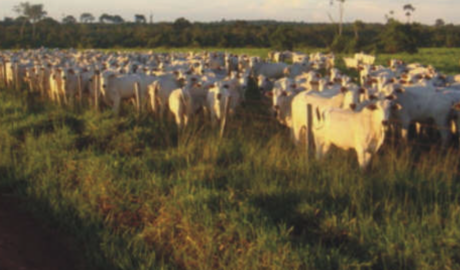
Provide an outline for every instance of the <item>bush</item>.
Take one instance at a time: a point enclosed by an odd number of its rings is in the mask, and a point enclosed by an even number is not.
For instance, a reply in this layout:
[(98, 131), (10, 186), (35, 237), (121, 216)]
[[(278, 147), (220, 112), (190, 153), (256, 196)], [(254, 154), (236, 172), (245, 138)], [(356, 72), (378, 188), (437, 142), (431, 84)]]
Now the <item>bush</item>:
[(380, 52), (389, 53), (396, 53), (400, 52), (417, 53), (418, 51), (418, 47), (417, 42), (419, 34), (420, 33), (416, 30), (416, 26), (412, 24), (403, 24), (399, 22), (394, 20), (390, 20), (387, 25), (385, 29), (379, 37), (378, 48)]
[(285, 26), (281, 26), (277, 27), (276, 31), (271, 34), (269, 38), (271, 47), (277, 50), (293, 50), (294, 46), (294, 40), (293, 42), (294, 34), (292, 28)]

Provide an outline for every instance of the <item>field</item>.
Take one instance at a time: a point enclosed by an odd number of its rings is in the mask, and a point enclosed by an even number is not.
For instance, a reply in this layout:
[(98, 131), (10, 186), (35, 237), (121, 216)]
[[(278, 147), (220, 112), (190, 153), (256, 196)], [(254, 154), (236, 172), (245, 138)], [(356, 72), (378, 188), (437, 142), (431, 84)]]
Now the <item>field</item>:
[[(89, 269), (288, 269), (460, 269), (460, 191), (459, 150), (454, 147), (443, 149), (436, 143), (416, 141), (408, 145), (386, 145), (374, 159), (369, 170), (360, 172), (354, 153), (335, 150), (321, 163), (307, 158), (305, 149), (296, 148), (289, 139), (289, 130), (280, 126), (269, 117), (254, 87), (248, 95), (249, 102), (230, 123), (223, 139), (207, 121), (196, 119), (184, 130), (179, 132), (172, 121), (164, 121), (145, 114), (137, 116), (130, 106), (121, 117), (115, 117), (109, 109), (99, 113), (87, 108), (60, 108), (29, 93), (2, 89), (0, 95), (0, 186), (32, 199), (31, 209), (41, 215), (46, 222), (74, 236), (81, 245)], [(460, 49), (422, 49), (418, 55), (379, 55), (379, 64), (394, 58), (430, 64), (449, 74), (460, 73)], [(265, 56), (269, 50), (242, 49), (228, 51)]]

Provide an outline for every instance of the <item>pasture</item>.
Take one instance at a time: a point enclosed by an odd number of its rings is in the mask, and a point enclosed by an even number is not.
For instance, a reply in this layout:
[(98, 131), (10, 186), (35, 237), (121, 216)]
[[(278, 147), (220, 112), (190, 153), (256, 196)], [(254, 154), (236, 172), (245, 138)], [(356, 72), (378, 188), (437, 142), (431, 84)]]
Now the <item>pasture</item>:
[[(248, 103), (229, 123), (224, 137), (206, 121), (195, 119), (184, 130), (178, 131), (173, 121), (161, 121), (146, 113), (138, 116), (129, 105), (118, 118), (109, 110), (99, 112), (86, 108), (62, 108), (31, 93), (2, 89), (0, 95), (0, 187), (10, 189), (33, 200), (32, 209), (43, 216), (46, 221), (75, 236), (83, 248), (89, 269), (344, 269), (456, 269), (460, 267), (460, 191), (459, 150), (455, 147), (443, 149), (435, 142), (417, 141), (407, 145), (385, 145), (373, 160), (370, 169), (364, 172), (359, 169), (354, 153), (335, 150), (322, 162), (307, 158), (305, 149), (295, 147), (289, 138), (289, 131), (270, 117), (253, 84), (247, 95)], [(449, 74), (460, 74), (460, 49), (422, 49), (418, 55), (379, 55), (376, 63), (384, 63), (392, 58), (432, 65)], [(229, 52), (266, 56), (268, 50), (242, 49)]]

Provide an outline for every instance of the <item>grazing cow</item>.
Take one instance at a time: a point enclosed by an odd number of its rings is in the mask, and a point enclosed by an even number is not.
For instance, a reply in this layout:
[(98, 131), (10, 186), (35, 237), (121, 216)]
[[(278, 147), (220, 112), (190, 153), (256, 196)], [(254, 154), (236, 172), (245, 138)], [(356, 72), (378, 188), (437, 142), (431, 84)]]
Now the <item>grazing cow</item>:
[(274, 82), (268, 78), (263, 75), (259, 75), (257, 78), (257, 84), (258, 88), (261, 93), (265, 93), (272, 90), (274, 86)]
[(348, 88), (344, 87), (337, 89), (331, 89), (323, 92), (313, 91), (301, 92), (295, 96), (292, 102), (291, 114), (292, 122), (292, 136), (295, 143), (300, 145), (302, 133), (307, 126), (307, 104), (312, 104), (313, 120), (313, 126), (315, 126), (317, 122), (321, 120), (321, 112), (330, 108), (349, 108), (351, 104), (358, 104), (359, 100), (347, 99), (350, 104), (344, 104), (347, 96)]
[(291, 105), (292, 101), (296, 94), (300, 92), (301, 90), (297, 88), (297, 86), (294, 80), (288, 78), (284, 78), (275, 82), (274, 90), (265, 94), (272, 99), (272, 109), (274, 116), (281, 124), (291, 128)]
[(141, 78), (137, 75), (133, 74), (123, 75), (118, 74), (112, 71), (104, 71), (101, 75), (101, 87), (100, 91), (104, 99), (107, 104), (112, 106), (113, 111), (117, 114), (119, 114), (121, 101), (128, 99), (135, 99), (137, 109), (139, 112), (141, 103), (140, 96), (140, 90)]
[(163, 117), (163, 115), (167, 110), (169, 96), (171, 92), (179, 88), (183, 85), (177, 80), (175, 76), (168, 74), (158, 77), (158, 78), (155, 82), (148, 86), (148, 94), (150, 98), (150, 104), (153, 112), (159, 114), (160, 117)]
[(284, 71), (287, 66), (288, 68), (288, 65), (284, 63), (271, 63), (257, 62), (252, 66), (252, 70), (253, 74), (256, 77), (260, 75), (262, 75), (270, 79), (278, 79), (284, 77)]
[(64, 89), (62, 79), (62, 69), (60, 68), (54, 68), (51, 70), (50, 77), (50, 94), (52, 101), (57, 101), (58, 104), (61, 105), (61, 96), (65, 96)]
[(184, 128), (187, 124), (193, 112), (192, 105), (192, 98), (188, 87), (176, 89), (171, 92), (168, 99), (169, 107), (170, 112), (174, 115), (176, 123), (179, 129)]
[(357, 154), (359, 166), (363, 169), (367, 167), (372, 157), (379, 149), (384, 141), (385, 133), (384, 126), (388, 124), (388, 120), (392, 109), (401, 109), (398, 105), (389, 100), (383, 100), (370, 105), (358, 112), (350, 110), (337, 108), (330, 108), (322, 113), (322, 122), (313, 127), (315, 145), (316, 149), (316, 159), (322, 159), (332, 144), (344, 150), (354, 149)]
[(221, 121), (225, 113), (225, 106), (227, 98), (231, 97), (229, 108), (229, 116), (233, 115), (236, 109), (241, 102), (241, 98), (239, 95), (239, 90), (235, 87), (224, 81), (225, 82), (219, 82), (215, 85), (209, 89), (207, 96), (207, 107), (210, 114), (211, 122), (214, 127), (219, 121)]
[(60, 79), (62, 83), (62, 85), (64, 96), (64, 103), (68, 105), (69, 99), (72, 99), (77, 95), (78, 91), (78, 73), (80, 73), (73, 68), (64, 68), (60, 74), (61, 78)]
[(309, 63), (295, 63), (285, 68), (284, 73), (286, 77), (294, 78), (298, 76), (311, 70), (311, 67)]
[(351, 69), (358, 69), (360, 63), (359, 62), (357, 59), (347, 57), (343, 57), (343, 60), (345, 64), (346, 68)]
[(430, 86), (426, 87), (420, 86), (412, 86), (411, 87), (407, 87), (397, 93), (397, 103), (401, 105), (402, 109), (396, 116), (401, 125), (401, 135), (404, 140), (407, 140), (409, 125), (413, 122), (417, 122), (422, 123), (430, 120), (434, 120), (435, 125), (439, 127), (439, 131), (441, 136), (442, 144), (445, 147), (450, 136), (450, 123), (449, 123), (452, 111), (451, 110), (452, 106), (460, 101), (460, 92), (455, 90), (446, 90), (436, 91), (436, 89)]

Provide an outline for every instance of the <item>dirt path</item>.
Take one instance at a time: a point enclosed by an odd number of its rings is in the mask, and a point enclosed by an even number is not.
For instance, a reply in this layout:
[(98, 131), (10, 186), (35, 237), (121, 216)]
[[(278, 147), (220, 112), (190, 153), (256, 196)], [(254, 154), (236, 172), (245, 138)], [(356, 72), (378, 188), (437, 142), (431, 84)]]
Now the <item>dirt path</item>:
[(63, 243), (61, 235), (43, 227), (31, 214), (27, 213), (21, 205), (24, 205), (24, 201), (15, 196), (9, 194), (4, 191), (0, 190), (0, 270), (74, 270), (81, 269), (81, 265), (70, 248)]

